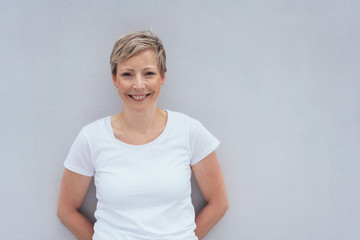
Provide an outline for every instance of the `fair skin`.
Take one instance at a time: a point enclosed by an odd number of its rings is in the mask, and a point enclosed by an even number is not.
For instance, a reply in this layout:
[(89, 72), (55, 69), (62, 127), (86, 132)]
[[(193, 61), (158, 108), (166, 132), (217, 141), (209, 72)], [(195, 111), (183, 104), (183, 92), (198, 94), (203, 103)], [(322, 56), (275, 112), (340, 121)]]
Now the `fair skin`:
[(199, 162), (192, 166), (192, 171), (197, 182), (200, 190), (204, 197), (207, 203), (203, 209), (198, 213), (195, 219), (196, 226), (195, 233), (198, 238), (202, 239), (215, 225), (225, 214), (228, 208), (228, 203), (226, 189), (224, 180), (220, 166), (218, 162), (217, 157), (215, 151), (207, 156)]
[(149, 49), (129, 59), (118, 61), (116, 76), (112, 76), (113, 83), (117, 90), (123, 104), (123, 111), (110, 119), (113, 127), (116, 138), (129, 144), (138, 145), (144, 144), (153, 140), (162, 132), (166, 125), (167, 118), (166, 113), (158, 107), (157, 103), (161, 88), (165, 81), (165, 74), (161, 74), (158, 69), (154, 51)]
[[(122, 60), (118, 62), (116, 76), (112, 76), (113, 84), (117, 89), (123, 105), (123, 111), (111, 118), (111, 123), (116, 138), (129, 144), (140, 145), (150, 142), (159, 136), (166, 126), (167, 118), (167, 113), (157, 106), (157, 101), (163, 84), (165, 80), (165, 75), (159, 72), (154, 51), (148, 49), (126, 60)], [(197, 216), (195, 220), (197, 226), (195, 233), (199, 239), (202, 239), (224, 215), (228, 207), (228, 204), (225, 185), (222, 173), (215, 153), (214, 151), (201, 161), (191, 167), (196, 180), (203, 195), (207, 203)], [(80, 212), (80, 208), (84, 200), (92, 178), (75, 173), (65, 168), (62, 180), (58, 203), (58, 216), (64, 225), (80, 240), (91, 240), (94, 232), (92, 223)]]

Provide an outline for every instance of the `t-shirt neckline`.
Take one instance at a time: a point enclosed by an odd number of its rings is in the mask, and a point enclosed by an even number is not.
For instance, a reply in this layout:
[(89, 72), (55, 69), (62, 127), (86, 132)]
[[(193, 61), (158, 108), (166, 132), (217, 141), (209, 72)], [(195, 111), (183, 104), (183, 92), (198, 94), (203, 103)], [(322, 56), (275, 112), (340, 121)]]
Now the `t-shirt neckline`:
[(138, 148), (142, 148), (150, 146), (157, 143), (159, 141), (167, 134), (171, 120), (171, 111), (170, 111), (167, 109), (164, 110), (167, 112), (167, 121), (164, 129), (158, 137), (151, 141), (145, 144), (137, 145), (129, 144), (122, 141), (116, 138), (113, 130), (111, 124), (111, 116), (110, 115), (105, 118), (105, 124), (109, 134), (112, 140), (113, 141), (118, 144), (129, 147)]

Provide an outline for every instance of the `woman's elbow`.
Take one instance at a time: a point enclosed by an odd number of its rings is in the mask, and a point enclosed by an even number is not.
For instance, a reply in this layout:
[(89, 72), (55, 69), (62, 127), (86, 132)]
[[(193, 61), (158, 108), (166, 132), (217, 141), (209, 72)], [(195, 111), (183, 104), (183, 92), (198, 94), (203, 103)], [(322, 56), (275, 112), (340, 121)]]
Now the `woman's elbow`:
[(57, 214), (58, 219), (62, 222), (64, 222), (66, 218), (67, 215), (65, 210), (59, 206), (57, 209), (56, 216)]
[(229, 208), (229, 204), (227, 200), (223, 202), (220, 207), (220, 211), (222, 216), (224, 216), (228, 210)]
[(71, 216), (74, 211), (76, 211), (76, 209), (70, 210), (69, 208), (59, 205), (57, 209), (57, 213), (56, 213), (59, 220), (63, 223), (67, 222), (67, 221)]
[(208, 203), (208, 204), (213, 206), (214, 211), (218, 213), (216, 214), (221, 218), (225, 215), (229, 207), (229, 204), (227, 200), (221, 200), (223, 201), (209, 202)]

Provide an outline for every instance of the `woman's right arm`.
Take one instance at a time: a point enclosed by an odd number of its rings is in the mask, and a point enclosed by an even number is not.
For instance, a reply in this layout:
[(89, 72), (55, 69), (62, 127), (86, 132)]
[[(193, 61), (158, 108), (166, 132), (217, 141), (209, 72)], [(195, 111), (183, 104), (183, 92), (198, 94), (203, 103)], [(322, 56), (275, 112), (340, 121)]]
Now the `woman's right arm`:
[(58, 203), (57, 215), (61, 221), (72, 233), (78, 240), (91, 240), (94, 232), (93, 227), (93, 223), (84, 215), (80, 211), (81, 206), (85, 198), (92, 179), (92, 177), (85, 176), (71, 171), (65, 168), (62, 179), (59, 196)]

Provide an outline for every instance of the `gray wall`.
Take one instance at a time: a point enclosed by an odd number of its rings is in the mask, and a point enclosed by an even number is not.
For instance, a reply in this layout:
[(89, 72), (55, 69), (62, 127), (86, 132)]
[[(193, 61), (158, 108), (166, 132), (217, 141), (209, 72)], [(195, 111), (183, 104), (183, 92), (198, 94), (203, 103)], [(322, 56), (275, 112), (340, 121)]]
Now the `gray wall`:
[[(276, 1), (254, 0), (232, 1), (87, 1), (19, 1), (1, 0), (0, 5), (0, 106), (1, 110), (0, 231), (2, 239), (50, 239), (54, 240), (73, 239), (56, 217), (57, 198), (65, 157), (77, 133), (85, 124), (107, 115), (114, 115), (121, 110), (121, 102), (111, 82), (108, 60), (114, 41), (122, 34), (133, 30), (151, 29), (162, 38), (168, 54), (168, 71), (160, 102), (162, 108), (183, 112), (200, 120), (222, 143), (217, 152), (226, 180), (230, 204), (229, 212), (205, 239), (256, 240), (360, 239), (360, 191), (360, 87), (359, 78), (360, 46), (360, 1), (314, 0)], [(93, 185), (88, 194), (83, 210), (91, 217), (95, 207), (95, 195)], [(194, 183), (194, 202), (198, 211), (204, 203)]]

